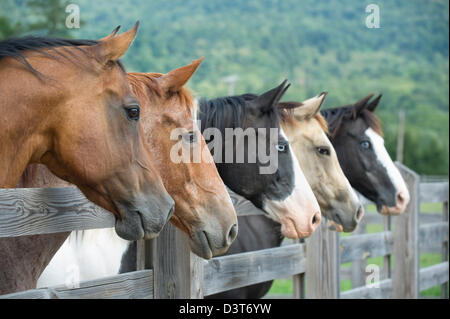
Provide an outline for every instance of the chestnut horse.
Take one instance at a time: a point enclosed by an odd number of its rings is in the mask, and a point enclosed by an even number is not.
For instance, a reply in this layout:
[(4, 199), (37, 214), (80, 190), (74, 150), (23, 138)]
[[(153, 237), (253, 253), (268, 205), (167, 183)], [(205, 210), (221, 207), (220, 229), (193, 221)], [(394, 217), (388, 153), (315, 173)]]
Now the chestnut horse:
[(142, 129), (139, 120), (140, 106), (128, 83), (123, 67), (118, 60), (126, 51), (137, 34), (138, 22), (131, 30), (101, 42), (85, 40), (72, 40), (30, 37), (6, 40), (0, 43), (0, 91), (3, 97), (0, 101), (1, 124), (0, 139), (0, 187), (14, 188), (27, 165), (33, 163), (44, 163), (55, 175), (78, 186), (88, 199), (114, 214), (116, 218), (116, 231), (123, 238), (130, 239), (153, 238), (159, 233), (173, 212), (174, 202), (165, 190), (162, 182), (152, 165), (151, 154), (145, 146)]
[[(229, 196), (218, 173), (204, 140), (194, 122), (196, 110), (194, 101), (184, 86), (201, 63), (201, 59), (166, 74), (152, 73), (128, 73), (128, 79), (141, 105), (141, 119), (146, 138), (145, 143), (159, 155), (155, 157), (155, 162), (166, 188), (175, 201), (176, 207), (171, 222), (189, 235), (192, 251), (205, 259), (225, 252), (237, 234), (236, 216)], [(87, 280), (117, 272), (120, 265), (120, 257), (128, 243), (115, 235), (112, 229), (99, 229), (73, 233), (60, 249), (40, 280), (40, 285), (52, 285), (66, 282), (64, 276), (67, 268), (63, 262), (79, 266), (81, 280)], [(15, 284), (14, 291), (35, 288), (37, 279), (69, 234), (59, 234), (32, 236), (9, 239), (12, 245), (24, 248), (28, 251), (42, 251), (41, 257), (35, 256), (31, 259), (18, 251), (14, 257), (23, 266), (20, 272), (6, 269), (10, 281), (24, 273), (29, 277), (20, 284)], [(169, 139), (170, 133), (175, 128), (182, 128), (186, 136), (179, 137), (189, 147), (197, 145), (206, 150), (204, 160), (199, 163), (173, 163), (170, 158), (170, 150), (176, 142)], [(45, 187), (67, 186), (49, 173), (44, 167), (38, 168), (29, 167), (20, 186)], [(119, 254), (119, 262), (115, 264), (113, 259), (101, 259)], [(196, 141), (188, 138), (194, 133), (199, 137)], [(30, 265), (38, 265), (30, 273)]]

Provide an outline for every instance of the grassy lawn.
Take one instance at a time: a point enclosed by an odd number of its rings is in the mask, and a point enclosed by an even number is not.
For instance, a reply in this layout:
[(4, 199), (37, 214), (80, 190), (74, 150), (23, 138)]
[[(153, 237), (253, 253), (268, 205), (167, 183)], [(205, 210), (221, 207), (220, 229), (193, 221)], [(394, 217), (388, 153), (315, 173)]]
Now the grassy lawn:
[[(271, 295), (292, 295), (293, 291), (292, 279), (279, 279), (275, 280), (268, 294)], [(420, 268), (431, 266), (442, 262), (442, 256), (438, 253), (422, 253), (420, 256)], [(421, 213), (436, 213), (442, 211), (442, 203), (426, 203), (421, 205)], [(440, 285), (421, 292), (420, 295), (424, 297), (441, 297), (441, 290)], [(383, 226), (379, 224), (367, 224), (367, 233), (373, 233), (383, 231)], [(368, 257), (367, 264), (375, 264), (382, 267), (383, 261), (383, 257), (374, 257), (369, 259)], [(350, 280), (341, 280), (341, 291), (344, 291), (352, 289), (352, 284)], [(375, 213), (375, 205), (370, 205), (367, 211)], [(351, 263), (342, 264), (342, 267), (351, 267)], [(351, 234), (343, 233), (340, 235), (343, 237), (349, 236)], [(391, 258), (391, 266), (393, 262), (393, 258)]]

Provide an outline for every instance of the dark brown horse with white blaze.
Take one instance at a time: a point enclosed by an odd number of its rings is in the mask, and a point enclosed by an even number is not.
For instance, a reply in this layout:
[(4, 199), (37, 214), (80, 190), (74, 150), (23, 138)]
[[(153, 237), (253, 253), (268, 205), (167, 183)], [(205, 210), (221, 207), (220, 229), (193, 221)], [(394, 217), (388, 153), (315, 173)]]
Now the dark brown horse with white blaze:
[(128, 49), (136, 35), (138, 23), (131, 30), (101, 42), (82, 40), (68, 40), (31, 37), (7, 40), (0, 43), (0, 90), (2, 97), (0, 101), (1, 124), (0, 139), (0, 187), (15, 187), (27, 165), (33, 163), (44, 163), (55, 175), (78, 186), (88, 199), (116, 215), (116, 230), (119, 235), (128, 239), (153, 238), (160, 232), (174, 210), (174, 201), (167, 193), (160, 178), (152, 164), (150, 151), (145, 146), (142, 129), (139, 123), (139, 102), (131, 90), (125, 72), (118, 60)]

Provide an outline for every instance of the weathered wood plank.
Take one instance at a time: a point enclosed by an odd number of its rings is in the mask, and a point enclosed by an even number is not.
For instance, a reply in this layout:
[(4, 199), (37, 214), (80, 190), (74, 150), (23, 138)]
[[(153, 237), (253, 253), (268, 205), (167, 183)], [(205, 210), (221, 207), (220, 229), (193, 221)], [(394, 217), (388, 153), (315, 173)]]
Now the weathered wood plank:
[[(357, 259), (353, 261), (351, 266), (352, 268), (351, 277), (352, 287), (354, 288), (359, 287), (365, 284), (366, 273), (365, 275), (366, 260), (368, 256), (363, 253)], [(366, 224), (364, 218), (359, 224), (353, 234), (357, 235), (366, 233)], [(345, 247), (346, 242), (344, 237), (340, 242), (340, 250)], [(341, 262), (346, 263), (342, 257), (342, 252), (346, 250), (344, 248), (341, 252)]]
[(341, 253), (340, 257), (342, 263), (351, 262), (361, 260), (366, 260), (367, 258), (374, 257), (384, 256), (392, 253), (393, 238), (392, 233), (388, 231), (384, 232), (374, 233), (368, 234), (354, 235), (340, 239), (340, 249)]
[(449, 235), (449, 226), (448, 222), (437, 222), (439, 223), (428, 224), (420, 226), (419, 231), (419, 250), (425, 250), (428, 248), (432, 248), (442, 244), (444, 241), (448, 241)]
[(393, 269), (392, 284), (393, 289), (392, 296), (397, 299), (403, 298), (410, 299), (417, 299), (419, 295), (419, 252), (418, 235), (419, 231), (418, 227), (419, 223), (418, 219), (419, 207), (419, 184), (420, 178), (416, 173), (404, 166), (396, 163), (405, 181), (411, 196), (411, 200), (404, 213), (396, 217), (393, 222), (393, 255), (395, 256)]
[(306, 268), (306, 260), (305, 244), (295, 244), (286, 246), (239, 254), (213, 258), (204, 265), (204, 296), (209, 295), (236, 288), (267, 281), (278, 278), (285, 277), (304, 272)]
[(444, 283), (449, 281), (449, 262), (444, 262), (438, 264), (420, 269), (420, 291), (422, 291)]
[[(442, 213), (438, 212), (440, 213), (420, 213), (419, 217), (420, 225), (438, 222), (442, 220)], [(384, 218), (389, 216), (384, 216), (380, 214), (376, 213), (368, 213), (364, 215), (363, 220), (364, 221), (368, 224), (384, 224)]]
[[(391, 266), (391, 256), (390, 254), (386, 254), (383, 258), (383, 268), (382, 275), (381, 279), (386, 279), (391, 278), (392, 271)], [(383, 216), (383, 227), (384, 231), (391, 231), (392, 219), (392, 217), (388, 215), (389, 216)]]
[[(448, 261), (448, 254), (449, 244), (448, 233), (447, 234), (447, 239), (444, 243), (443, 241), (441, 248), (442, 258), (443, 261)], [(448, 224), (449, 220), (448, 201), (444, 201), (446, 202), (443, 202), (442, 213), (442, 221)], [(441, 285), (441, 297), (444, 299), (448, 299), (448, 282), (445, 283)], [(448, 227), (447, 230), (448, 231)]]
[(177, 229), (172, 224), (167, 223), (162, 231), (157, 238), (151, 240), (148, 245), (146, 244), (146, 268), (151, 268), (154, 272), (154, 293), (153, 295), (155, 299), (167, 299), (190, 298), (191, 293), (190, 276), (190, 252), (189, 241), (186, 235)]
[(204, 293), (203, 289), (204, 285), (204, 266), (207, 262), (207, 261), (199, 257), (192, 253), (190, 255), (190, 276), (191, 292), (190, 299), (204, 299)]
[(339, 298), (340, 287), (339, 282), (339, 273), (340, 265), (339, 260), (338, 237), (338, 233), (334, 231), (330, 231), (326, 222), (323, 222), (306, 241), (307, 248), (306, 293), (308, 299), (332, 299)]
[(379, 282), (380, 283), (376, 283), (369, 285), (360, 287), (350, 290), (341, 293), (341, 298), (344, 299), (385, 299), (391, 298), (392, 294), (392, 279), (386, 279)]
[(113, 227), (115, 223), (113, 215), (102, 209), (86, 199), (82, 193), (74, 186), (69, 188), (41, 188), (19, 189), (0, 189), (0, 237), (9, 237), (60, 232), (88, 229)]
[[(305, 288), (306, 284), (306, 280), (305, 273), (303, 272), (298, 274), (293, 275), (292, 279), (293, 281), (293, 295), (294, 299), (302, 299), (306, 298), (306, 292)], [(299, 243), (304, 244), (306, 240), (302, 238), (300, 239), (292, 240), (296, 243)]]
[(22, 292), (0, 296), (0, 298), (11, 299), (96, 299), (100, 298), (105, 299), (151, 299), (153, 296), (153, 270), (143, 270), (134, 272), (122, 274), (110, 277), (80, 283), (79, 288), (69, 288), (62, 286), (30, 290)]
[(419, 191), (420, 191), (420, 202), (430, 203), (435, 202), (443, 202), (449, 200), (449, 189), (448, 182), (434, 182), (432, 183), (421, 183)]

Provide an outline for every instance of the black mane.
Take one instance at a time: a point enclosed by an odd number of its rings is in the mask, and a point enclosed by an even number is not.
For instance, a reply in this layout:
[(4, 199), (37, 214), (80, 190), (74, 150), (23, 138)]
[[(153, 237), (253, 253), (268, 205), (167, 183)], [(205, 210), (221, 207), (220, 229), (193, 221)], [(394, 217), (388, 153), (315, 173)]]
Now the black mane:
[[(235, 96), (221, 97), (209, 100), (202, 98), (199, 102), (199, 111), (198, 116), (201, 123), (201, 132), (208, 128), (212, 127), (217, 128), (223, 133), (225, 132), (225, 128), (235, 128), (240, 127), (245, 129), (246, 124), (245, 121), (247, 113), (245, 102), (255, 99), (259, 95), (248, 93), (243, 95)], [(279, 119), (277, 110), (275, 110), (270, 113), (272, 127), (278, 127)]]
[[(73, 39), (69, 39), (35, 36), (25, 36), (27, 37), (11, 38), (0, 42), (0, 59), (7, 57), (15, 58), (26, 66), (32, 72), (37, 75), (42, 75), (28, 62), (23, 53), (26, 51), (31, 51), (38, 52), (48, 57), (56, 59), (60, 57), (76, 62), (76, 59), (70, 59), (70, 56), (74, 57), (75, 55), (68, 50), (63, 50), (66, 52), (61, 52), (61, 50), (54, 50), (55, 48), (64, 47), (75, 47), (81, 52), (88, 54), (87, 51), (79, 47), (84, 46), (91, 46), (99, 43), (100, 42), (95, 40)], [(119, 66), (124, 70), (123, 65), (119, 63)], [(51, 54), (50, 52), (54, 52), (56, 54)]]

